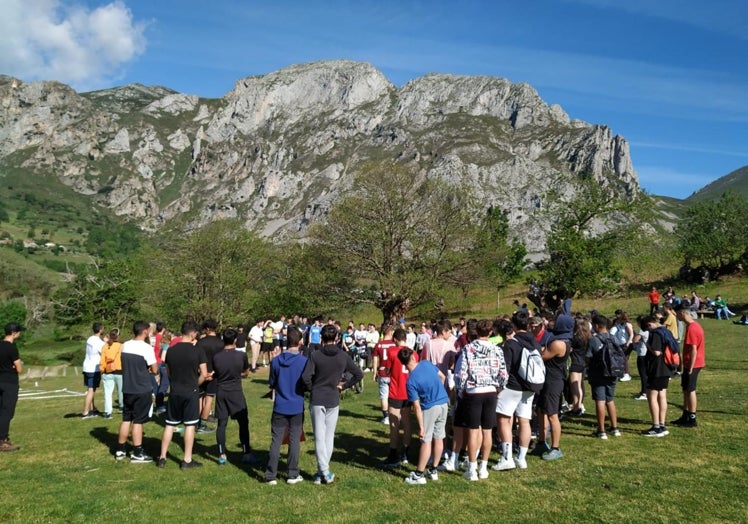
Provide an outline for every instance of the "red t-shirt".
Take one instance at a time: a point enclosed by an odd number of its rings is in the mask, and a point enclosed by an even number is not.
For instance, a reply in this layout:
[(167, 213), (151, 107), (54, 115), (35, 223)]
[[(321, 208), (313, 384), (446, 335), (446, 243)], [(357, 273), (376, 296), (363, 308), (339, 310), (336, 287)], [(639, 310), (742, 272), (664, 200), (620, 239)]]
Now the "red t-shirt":
[(379, 361), (378, 362), (379, 367), (377, 371), (379, 377), (389, 377), (390, 363), (388, 352), (388, 349), (397, 345), (393, 340), (389, 339), (390, 340), (380, 340), (375, 346), (372, 352), (372, 358), (378, 357)]
[(651, 304), (658, 304), (660, 300), (660, 296), (658, 292), (654, 291), (655, 292), (651, 292), (648, 294), (649, 298)]
[(703, 329), (701, 325), (694, 321), (687, 324), (684, 342), (683, 358), (684, 360), (684, 369), (690, 368), (690, 351), (686, 350), (686, 346), (696, 345), (696, 355), (694, 369), (704, 368), (705, 364), (705, 339)]
[[(406, 366), (402, 365), (397, 356), (401, 348), (395, 345), (387, 348), (387, 365), (389, 368), (390, 383), (389, 388), (389, 398), (396, 400), (402, 400), (404, 401), (408, 399), (406, 386), (409, 375), (409, 372)], [(414, 352), (414, 356), (418, 362), (418, 356)]]

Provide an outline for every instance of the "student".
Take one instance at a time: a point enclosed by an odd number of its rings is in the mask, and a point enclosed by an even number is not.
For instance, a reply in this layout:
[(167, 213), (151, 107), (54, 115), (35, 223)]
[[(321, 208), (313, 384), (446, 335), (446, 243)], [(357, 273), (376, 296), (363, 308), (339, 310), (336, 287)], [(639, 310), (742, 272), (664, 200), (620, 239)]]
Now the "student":
[(617, 426), (617, 413), (614, 401), (615, 388), (617, 380), (615, 376), (611, 377), (605, 376), (602, 358), (604, 345), (616, 343), (608, 331), (609, 319), (599, 314), (593, 320), (595, 334), (590, 340), (586, 356), (588, 363), (589, 380), (596, 409), (597, 429), (592, 436), (604, 440), (608, 438), (605, 429), (605, 413), (607, 409), (611, 424), (609, 432), (612, 436), (620, 437), (621, 433)]
[(9, 429), (10, 423), (14, 416), (19, 393), (19, 376), (23, 369), (23, 365), (16, 346), (16, 341), (26, 329), (18, 324), (12, 322), (7, 324), (4, 329), (5, 337), (0, 343), (0, 452), (13, 452), (19, 450), (19, 446), (12, 444), (9, 437)]
[[(204, 360), (209, 374), (213, 374), (213, 357), (224, 349), (224, 342), (217, 336), (216, 331), (218, 327), (218, 323), (212, 319), (208, 319), (203, 323), (202, 328), (204, 335), (196, 344), (196, 348), (204, 353)], [(216, 380), (205, 380), (201, 386), (201, 408), (200, 421), (197, 428), (197, 433), (208, 433), (215, 430), (207, 424), (211, 412), (213, 402), (217, 392), (218, 384)]]
[(657, 329), (661, 325), (654, 316), (647, 316), (641, 322), (646, 325), (649, 332), (646, 361), (647, 365), (647, 396), (652, 422), (651, 428), (641, 433), (647, 437), (666, 437), (670, 432), (666, 429), (665, 422), (667, 411), (667, 390), (671, 376), (671, 371), (664, 361), (665, 340)]
[(314, 323), (309, 328), (309, 334), (308, 347), (309, 353), (311, 353), (322, 348), (321, 332), (322, 328), (321, 319), (318, 317), (314, 319)]
[(692, 428), (697, 426), (696, 412), (697, 408), (696, 386), (700, 370), (705, 366), (705, 336), (702, 326), (695, 321), (687, 305), (682, 305), (675, 309), (679, 320), (685, 323), (685, 336), (682, 354), (683, 358), (683, 373), (681, 377), (681, 384), (684, 399), (682, 417), (672, 422), (673, 425)]
[[(334, 445), (334, 437), (339, 411), (340, 392), (351, 387), (363, 378), (363, 371), (336, 345), (337, 329), (332, 325), (325, 325), (321, 331), (322, 348), (311, 353), (302, 374), (302, 380), (306, 388), (311, 391), (309, 407), (315, 436), (315, 450), (318, 471), (314, 476), (314, 484), (331, 484), (336, 476), (330, 471), (329, 467)], [(351, 378), (342, 385), (340, 379), (346, 372), (351, 374)]]
[[(410, 418), (411, 404), (408, 400), (407, 387), (407, 381), (409, 374), (408, 368), (400, 363), (398, 357), (399, 351), (406, 346), (407, 335), (404, 329), (398, 328), (393, 331), (394, 346), (387, 347), (387, 357), (388, 375), (390, 379), (388, 394), (388, 409), (390, 430), (389, 435), (389, 454), (383, 465), (387, 467), (394, 467), (408, 463), (408, 454), (411, 437), (411, 422)], [(398, 450), (402, 440), (403, 448), (402, 453), (398, 454)], [(401, 439), (400, 435), (400, 428), (404, 432)]]
[(223, 334), (222, 341), (224, 348), (213, 356), (213, 366), (214, 374), (213, 379), (216, 383), (216, 407), (215, 411), (218, 422), (216, 437), (219, 457), (218, 464), (223, 465), (227, 463), (226, 448), (226, 430), (229, 418), (237, 421), (239, 428), (239, 438), (243, 452), (242, 463), (254, 463), (258, 460), (251, 453), (248, 410), (242, 386), (242, 378), (249, 376), (249, 364), (246, 353), (236, 351), (236, 344), (237, 332), (232, 329), (226, 329)]
[(308, 359), (300, 353), (302, 334), (295, 326), (289, 326), (287, 332), (288, 349), (270, 363), (269, 386), (275, 393), (273, 412), (271, 418), (271, 442), (267, 467), (265, 473), (265, 481), (271, 485), (277, 484), (277, 472), (281, 446), (285, 436), (288, 435), (288, 474), (286, 482), (290, 484), (296, 484), (304, 480), (299, 471), (300, 444), (303, 428), (304, 394), (301, 376)]
[(249, 336), (249, 341), (251, 349), (251, 373), (256, 373), (256, 369), (261, 347), (263, 340), (263, 320), (258, 320), (254, 326), (250, 329)]
[(150, 329), (149, 323), (142, 321), (136, 321), (133, 326), (134, 339), (128, 341), (123, 344), (121, 355), (123, 374), (123, 419), (119, 429), (118, 442), (115, 454), (116, 460), (122, 460), (127, 456), (126, 449), (126, 443), (131, 430), (133, 450), (130, 455), (130, 463), (145, 463), (152, 462), (153, 458), (145, 453), (142, 446), (143, 436), (143, 425), (151, 418), (152, 402), (152, 385), (150, 376), (159, 373), (153, 348), (146, 340)]
[(122, 345), (119, 341), (119, 329), (112, 329), (109, 333), (107, 342), (102, 348), (100, 362), (100, 370), (102, 374), (102, 380), (104, 387), (105, 404), (104, 419), (112, 419), (113, 404), (112, 399), (115, 386), (117, 387), (119, 409), (121, 410), (123, 405), (122, 382), (122, 372), (121, 353)]
[(394, 328), (386, 325), (383, 329), (383, 339), (376, 344), (372, 353), (373, 365), (374, 374), (372, 373), (373, 380), (378, 383), (380, 406), (383, 414), (382, 423), (388, 426), (389, 422), (389, 407), (388, 403), (390, 380), (389, 372), (390, 368), (388, 351), (397, 345), (393, 340)]
[(157, 462), (159, 468), (165, 468), (168, 448), (171, 442), (175, 428), (181, 424), (185, 425), (184, 434), (184, 458), (180, 465), (180, 469), (189, 469), (201, 467), (202, 463), (192, 459), (192, 454), (195, 437), (195, 429), (200, 420), (199, 387), (204, 381), (210, 379), (204, 353), (194, 348), (198, 331), (197, 324), (190, 322), (185, 322), (181, 328), (181, 341), (167, 351), (165, 363), (170, 379), (170, 393), (168, 397), (165, 425), (162, 437), (160, 455)]
[[(444, 385), (445, 377), (434, 364), (426, 360), (419, 362), (415, 355), (414, 351), (406, 346), (400, 349), (398, 356), (399, 362), (408, 369), (409, 374), (406, 386), (409, 401), (412, 403), (418, 425), (421, 442), (417, 467), (404, 481), (409, 484), (426, 484), (426, 478), (438, 481), (438, 472), (439, 460), (442, 455), (444, 442), (449, 400)], [(433, 455), (433, 463), (430, 469), (425, 471), (429, 460)]]
[(99, 413), (95, 406), (94, 397), (96, 391), (100, 385), (101, 379), (100, 362), (102, 349), (105, 343), (102, 337), (104, 327), (102, 323), (97, 322), (93, 324), (93, 333), (88, 339), (86, 343), (85, 360), (84, 358), (82, 369), (84, 380), (84, 386), (88, 388), (84, 400), (83, 419), (88, 419), (97, 417)]
[(648, 296), (650, 307), (649, 315), (653, 315), (659, 308), (660, 295), (655, 286), (652, 286)]

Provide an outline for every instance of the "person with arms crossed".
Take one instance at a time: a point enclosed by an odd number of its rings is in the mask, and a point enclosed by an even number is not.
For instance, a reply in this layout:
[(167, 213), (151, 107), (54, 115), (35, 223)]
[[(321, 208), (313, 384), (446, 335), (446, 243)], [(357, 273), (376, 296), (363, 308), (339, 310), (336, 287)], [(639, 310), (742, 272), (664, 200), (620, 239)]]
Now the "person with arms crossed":
[[(204, 360), (206, 363), (209, 374), (213, 373), (213, 357), (224, 349), (224, 342), (215, 334), (219, 324), (213, 319), (208, 319), (203, 323), (202, 328), (205, 336), (198, 341), (196, 347), (200, 350), (204, 352)], [(215, 430), (207, 424), (216, 395), (218, 385), (216, 381), (212, 380), (205, 380), (201, 386), (201, 408), (200, 421), (197, 428), (197, 433), (208, 433)]]
[(19, 376), (23, 369), (23, 364), (19, 356), (16, 341), (26, 329), (16, 322), (7, 323), (4, 329), (5, 337), (0, 343), (0, 452), (13, 452), (19, 450), (19, 446), (12, 444), (9, 437), (9, 431), (10, 423), (14, 416), (19, 393)]
[(112, 419), (113, 404), (112, 399), (115, 386), (117, 387), (119, 409), (121, 412), (123, 406), (121, 353), (122, 345), (119, 341), (119, 329), (114, 329), (110, 330), (106, 344), (102, 348), (100, 363), (100, 368), (104, 390), (105, 403), (104, 419)]
[(697, 397), (696, 392), (697, 380), (701, 369), (705, 367), (705, 337), (703, 328), (693, 317), (688, 305), (682, 304), (675, 309), (679, 320), (685, 323), (685, 335), (683, 347), (683, 373), (681, 377), (681, 385), (683, 392), (683, 413), (680, 418), (672, 422), (673, 425), (692, 428), (697, 426), (696, 412), (697, 408)]

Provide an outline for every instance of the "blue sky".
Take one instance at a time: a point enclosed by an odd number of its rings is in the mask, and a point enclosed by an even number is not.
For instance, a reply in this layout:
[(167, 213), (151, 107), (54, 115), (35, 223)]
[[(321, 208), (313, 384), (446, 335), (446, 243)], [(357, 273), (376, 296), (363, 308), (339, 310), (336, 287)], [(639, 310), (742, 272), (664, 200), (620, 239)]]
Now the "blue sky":
[(397, 85), (429, 72), (493, 75), (532, 84), (548, 103), (559, 103), (571, 117), (606, 125), (629, 140), (642, 187), (655, 194), (682, 197), (748, 162), (748, 0), (665, 0), (401, 1), (299, 1), (157, 0), (0, 0), (0, 71), (26, 80), (57, 79), (84, 90), (136, 82), (162, 85), (181, 91), (209, 97), (223, 96), (241, 77), (267, 73), (294, 63), (341, 58), (371, 62)]

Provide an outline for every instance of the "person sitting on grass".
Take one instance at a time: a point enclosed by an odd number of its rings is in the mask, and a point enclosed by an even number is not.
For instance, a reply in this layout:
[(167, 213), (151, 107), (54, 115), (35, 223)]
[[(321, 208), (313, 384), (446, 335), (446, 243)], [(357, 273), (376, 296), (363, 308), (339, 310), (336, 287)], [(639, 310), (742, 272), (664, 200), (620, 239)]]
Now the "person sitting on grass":
[[(418, 425), (421, 443), (416, 471), (412, 472), (404, 481), (409, 484), (425, 484), (427, 479), (438, 480), (438, 468), (443, 449), (448, 411), (449, 398), (444, 387), (445, 376), (434, 364), (427, 360), (418, 361), (413, 350), (406, 347), (401, 349), (398, 354), (399, 362), (409, 370), (409, 375), (406, 384), (408, 399), (412, 404)], [(425, 471), (430, 457), (433, 457), (432, 467)]]
[(600, 314), (593, 319), (595, 335), (590, 339), (586, 356), (588, 361), (588, 372), (592, 395), (596, 408), (597, 430), (593, 433), (594, 437), (604, 440), (608, 439), (605, 427), (605, 416), (606, 408), (610, 419), (610, 434), (616, 437), (620, 437), (621, 433), (617, 426), (617, 412), (614, 400), (615, 388), (618, 377), (612, 376), (606, 376), (603, 360), (603, 349), (606, 344), (615, 344), (616, 342), (608, 330), (610, 320)]

